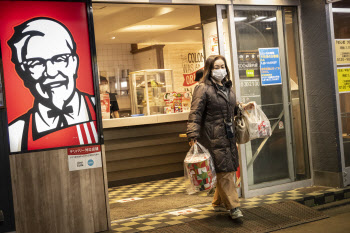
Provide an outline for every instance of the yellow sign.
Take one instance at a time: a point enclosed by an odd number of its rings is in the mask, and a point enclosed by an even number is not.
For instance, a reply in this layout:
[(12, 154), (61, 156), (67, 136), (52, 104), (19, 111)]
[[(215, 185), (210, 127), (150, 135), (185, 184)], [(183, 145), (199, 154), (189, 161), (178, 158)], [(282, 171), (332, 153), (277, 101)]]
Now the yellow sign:
[(339, 65), (350, 64), (350, 39), (337, 39), (335, 40), (336, 58), (336, 64)]
[(350, 67), (341, 67), (343, 68), (338, 68), (337, 71), (338, 77), (338, 81), (339, 93), (343, 93), (350, 92)]

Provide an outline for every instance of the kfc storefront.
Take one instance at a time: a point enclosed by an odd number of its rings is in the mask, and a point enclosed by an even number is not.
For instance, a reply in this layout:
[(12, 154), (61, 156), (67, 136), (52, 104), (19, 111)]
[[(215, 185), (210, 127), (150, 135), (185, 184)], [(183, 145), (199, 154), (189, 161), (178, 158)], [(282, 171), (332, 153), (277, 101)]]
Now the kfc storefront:
[[(322, 72), (315, 76), (320, 64), (328, 71), (327, 62), (319, 59), (322, 50), (312, 49), (318, 44), (327, 45), (325, 37), (315, 38), (308, 29), (315, 24), (311, 15), (314, 0), (281, 0), (261, 1), (195, 0), (149, 1), (107, 0), (77, 1), (0, 1), (0, 66), (0, 109), (1, 117), (0, 150), (7, 177), (7, 195), (11, 195), (11, 183), (17, 232), (98, 232), (110, 229), (111, 220), (108, 188), (154, 180), (183, 176), (183, 160), (189, 148), (187, 138), (178, 136), (185, 133), (192, 92), (197, 83), (194, 79), (196, 71), (202, 69), (206, 57), (219, 53), (226, 57), (238, 99), (243, 102), (255, 101), (260, 105), (271, 122), (273, 133), (270, 138), (255, 140), (240, 146), (240, 170), (237, 174), (240, 196), (249, 197), (318, 184), (332, 186), (341, 186), (338, 168), (332, 166), (339, 158), (335, 156), (336, 140), (328, 145), (316, 138), (332, 138), (336, 128), (330, 127), (319, 133), (318, 128), (324, 120), (316, 107), (321, 99), (313, 88), (328, 81)], [(324, 0), (318, 0), (318, 14), (324, 16), (324, 26), (328, 23)], [(10, 200), (7, 206), (1, 208), (10, 219), (12, 206)], [(320, 155), (321, 151), (329, 155), (327, 161)], [(332, 119), (334, 112), (328, 112), (325, 116)], [(13, 219), (6, 229), (13, 230)], [(327, 32), (322, 28), (318, 28), (317, 33)], [(274, 79), (265, 78), (273, 73)], [(329, 101), (329, 110), (333, 106)]]

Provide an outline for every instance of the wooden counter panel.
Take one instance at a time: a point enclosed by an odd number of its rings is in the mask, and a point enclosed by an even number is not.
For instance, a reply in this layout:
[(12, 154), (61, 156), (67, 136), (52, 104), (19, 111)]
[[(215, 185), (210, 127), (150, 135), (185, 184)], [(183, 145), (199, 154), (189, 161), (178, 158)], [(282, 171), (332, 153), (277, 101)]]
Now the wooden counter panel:
[(149, 135), (145, 137), (139, 137), (123, 139), (118, 139), (110, 140), (106, 141), (107, 152), (108, 151), (117, 150), (131, 148), (154, 146), (167, 144), (171, 144), (181, 142), (187, 142), (187, 138), (181, 138), (180, 139), (179, 134), (176, 134), (172, 133), (172, 134), (150, 135)]
[(137, 169), (147, 167), (162, 165), (172, 163), (176, 163), (183, 162), (184, 158), (185, 157), (183, 153), (176, 153), (174, 154), (166, 154), (157, 156), (153, 156), (142, 158), (142, 160), (137, 158), (135, 159), (122, 160), (118, 161), (108, 162), (107, 165), (107, 169), (109, 172), (113, 172), (126, 170)]
[[(103, 131), (104, 137), (106, 141), (116, 139), (129, 138), (146, 136), (151, 135), (159, 135), (173, 133), (185, 133), (187, 128), (187, 122), (172, 122), (168, 123), (165, 123), (153, 125), (148, 125), (134, 126), (118, 128), (112, 128), (104, 129)], [(138, 129), (136, 130), (132, 130), (136, 128)]]
[(144, 147), (130, 148), (121, 150), (109, 151), (106, 152), (106, 157), (107, 155), (106, 161), (108, 162), (113, 161), (117, 161), (136, 158), (142, 159), (142, 158), (150, 156), (166, 154), (175, 153), (180, 153), (184, 155), (186, 154), (189, 149), (189, 146), (187, 142), (179, 142), (177, 143), (159, 145)]
[(179, 163), (177, 163), (158, 166), (149, 167), (132, 170), (128, 170), (108, 173), (109, 178), (109, 182), (111, 180), (116, 181), (120, 180), (136, 178), (146, 176), (159, 175), (159, 178), (162, 179), (162, 174), (170, 173), (172, 172), (183, 171), (183, 162)]
[[(144, 178), (143, 181), (148, 180), (144, 177), (148, 177), (153, 180), (156, 178), (160, 179), (164, 176), (172, 174), (180, 174), (183, 169), (183, 161), (189, 149), (187, 138), (180, 138), (179, 134), (186, 132), (187, 125), (187, 121), (175, 122), (127, 127), (104, 129), (108, 178), (108, 182), (114, 186), (122, 184), (128, 184), (126, 180), (130, 180), (131, 183), (137, 182), (137, 178)], [(120, 184), (116, 181), (122, 181)], [(153, 176), (158, 175), (157, 178)]]
[(12, 182), (14, 197), (16, 224), (16, 232), (27, 233), (53, 233), (94, 232), (100, 232), (108, 229), (106, 198), (103, 170), (102, 168), (89, 169), (69, 172), (67, 149), (46, 151), (12, 155), (10, 157)]

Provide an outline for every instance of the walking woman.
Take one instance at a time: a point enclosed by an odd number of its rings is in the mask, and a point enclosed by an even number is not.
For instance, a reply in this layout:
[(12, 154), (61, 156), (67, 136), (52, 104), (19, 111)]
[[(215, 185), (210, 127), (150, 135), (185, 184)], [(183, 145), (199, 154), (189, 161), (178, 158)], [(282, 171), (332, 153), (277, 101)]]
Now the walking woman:
[[(187, 128), (187, 135), (190, 141), (191, 146), (198, 141), (200, 143), (209, 150), (213, 158), (217, 176), (217, 184), (212, 204), (214, 211), (230, 211), (230, 215), (233, 220), (244, 216), (239, 208), (240, 205), (234, 181), (234, 173), (237, 169), (239, 165), (233, 120), (234, 116), (237, 112), (238, 106), (236, 102), (236, 97), (232, 89), (232, 83), (230, 79), (230, 74), (225, 57), (218, 55), (212, 55), (206, 60), (204, 70), (204, 76), (194, 90)], [(242, 107), (249, 108), (254, 105), (250, 102)]]

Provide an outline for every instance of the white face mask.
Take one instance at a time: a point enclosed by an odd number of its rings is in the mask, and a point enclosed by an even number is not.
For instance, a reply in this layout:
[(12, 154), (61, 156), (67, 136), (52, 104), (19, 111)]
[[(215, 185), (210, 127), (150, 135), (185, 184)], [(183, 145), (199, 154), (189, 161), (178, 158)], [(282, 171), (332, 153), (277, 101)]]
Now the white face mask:
[(216, 70), (212, 70), (212, 76), (215, 80), (220, 81), (221, 81), (225, 78), (227, 74), (226, 69), (218, 69)]

